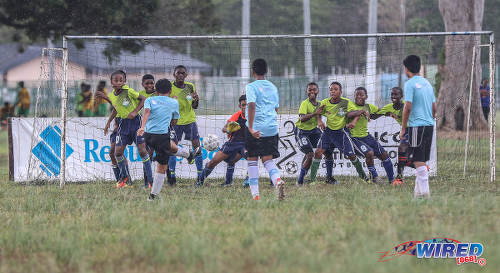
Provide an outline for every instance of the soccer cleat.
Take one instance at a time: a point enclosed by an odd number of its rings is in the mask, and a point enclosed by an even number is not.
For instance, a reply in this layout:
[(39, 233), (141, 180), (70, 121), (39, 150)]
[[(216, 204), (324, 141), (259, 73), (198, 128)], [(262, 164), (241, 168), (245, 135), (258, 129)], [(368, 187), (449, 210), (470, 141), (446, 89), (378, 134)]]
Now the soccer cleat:
[(401, 185), (403, 184), (403, 180), (401, 178), (397, 178), (393, 180), (392, 183), (393, 186)]
[(223, 183), (219, 185), (222, 187), (229, 187), (233, 185), (232, 181), (231, 183)]
[(338, 184), (338, 182), (333, 176), (331, 177), (327, 177), (325, 182), (326, 184), (330, 184), (334, 185)]
[(249, 178), (247, 175), (246, 177), (242, 184), (243, 187), (246, 188), (250, 186), (249, 183)]
[(195, 187), (199, 187), (203, 186), (203, 182), (199, 181), (198, 180), (195, 184)]
[(191, 150), (189, 155), (187, 159), (188, 163), (189, 164), (193, 164), (195, 160), (196, 157), (201, 154), (202, 150), (201, 152), (201, 147), (198, 147), (193, 150)]
[(176, 177), (168, 177), (167, 179), (167, 183), (171, 186), (176, 186)]
[(279, 178), (278, 177), (277, 182), (275, 188), (275, 193), (277, 197), (278, 200), (280, 201), (284, 200), (285, 196), (284, 190), (285, 182)]
[(299, 187), (300, 187), (304, 185), (304, 182), (302, 182), (296, 181), (296, 186)]
[(118, 188), (122, 188), (126, 186), (127, 185), (128, 177), (125, 177), (125, 178), (121, 180), (121, 181), (116, 184), (117, 189)]
[(259, 195), (257, 195), (253, 197), (253, 200), (260, 200), (260, 199)]
[(154, 201), (156, 197), (157, 196), (151, 193), (150, 194), (147, 200), (148, 201)]

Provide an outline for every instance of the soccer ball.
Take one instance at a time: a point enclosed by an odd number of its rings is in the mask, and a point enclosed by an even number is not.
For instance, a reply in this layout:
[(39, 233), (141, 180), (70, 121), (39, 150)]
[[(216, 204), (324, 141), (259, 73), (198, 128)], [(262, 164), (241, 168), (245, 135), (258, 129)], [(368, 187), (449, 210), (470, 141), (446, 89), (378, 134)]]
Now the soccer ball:
[(217, 135), (211, 134), (209, 134), (203, 138), (203, 145), (205, 149), (209, 151), (213, 151), (217, 149), (219, 146), (219, 140)]

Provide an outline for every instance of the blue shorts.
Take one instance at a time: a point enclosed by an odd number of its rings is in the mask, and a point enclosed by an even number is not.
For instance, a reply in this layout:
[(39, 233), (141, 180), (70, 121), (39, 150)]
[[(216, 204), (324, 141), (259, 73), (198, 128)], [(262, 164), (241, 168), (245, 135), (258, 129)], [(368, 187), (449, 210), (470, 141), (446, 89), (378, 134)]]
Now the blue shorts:
[(115, 143), (116, 141), (117, 131), (113, 131), (110, 136), (110, 143)]
[(183, 134), (185, 135), (184, 139), (187, 140), (195, 140), (200, 138), (198, 131), (198, 128), (196, 122), (194, 122), (189, 124), (183, 125), (176, 125), (174, 126), (175, 136), (175, 142), (178, 143), (182, 138)]
[(245, 151), (245, 142), (234, 142), (228, 141), (224, 143), (225, 144), (221, 147), (220, 151), (229, 156), (228, 157), (228, 158), (224, 160), (227, 163), (231, 163), (238, 154), (240, 154), (243, 158)]
[(366, 135), (368, 136), (362, 137), (352, 137), (352, 138), (356, 152), (357, 153), (366, 157), (366, 154), (371, 151), (373, 151), (375, 156), (380, 156), (387, 151), (385, 151), (385, 150), (375, 138), (370, 134)]
[(134, 119), (125, 119), (117, 118), (116, 121), (118, 124), (116, 139), (116, 146), (122, 146), (131, 145), (133, 142), (137, 145), (145, 142), (144, 136), (137, 136), (137, 131), (140, 127), (141, 123), (141, 118), (138, 114)]
[(295, 126), (294, 132), (296, 140), (297, 145), (300, 151), (306, 154), (311, 153), (312, 153), (314, 148), (317, 148), (318, 143), (320, 138), (321, 138), (321, 131), (317, 128), (310, 130), (303, 130), (296, 127)]
[(409, 145), (408, 134), (408, 128), (406, 128), (404, 136), (406, 138), (402, 140), (400, 140), (400, 144), (404, 144)]
[(338, 148), (344, 155), (349, 156), (355, 156), (352, 140), (349, 133), (345, 129), (333, 130), (326, 128), (323, 132), (319, 143), (319, 147), (324, 150), (331, 151), (333, 146), (334, 147)]

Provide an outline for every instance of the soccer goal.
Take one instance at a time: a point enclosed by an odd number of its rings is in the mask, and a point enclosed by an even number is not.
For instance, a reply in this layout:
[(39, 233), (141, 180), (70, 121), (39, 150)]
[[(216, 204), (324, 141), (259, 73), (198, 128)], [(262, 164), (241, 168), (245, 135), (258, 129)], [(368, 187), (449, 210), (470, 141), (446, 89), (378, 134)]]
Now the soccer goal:
[[(279, 121), (279, 147), (281, 156), (275, 161), (283, 176), (296, 177), (300, 170), (304, 154), (297, 148), (294, 132), (300, 103), (307, 98), (306, 87), (309, 82), (316, 82), (319, 88), (318, 101), (329, 98), (329, 83), (336, 81), (342, 84), (342, 96), (354, 101), (354, 89), (365, 86), (368, 96), (366, 102), (381, 108), (392, 102), (391, 91), (394, 87), (403, 88), (407, 78), (401, 61), (410, 53), (420, 56), (422, 63), (420, 74), (434, 85), (437, 105), (436, 127), (429, 166), (431, 174), (454, 179), (495, 180), (495, 66), (493, 33), (489, 31), (468, 32), (295, 35), (256, 35), (184, 36), (64, 36), (62, 48), (44, 49), (41, 56), (41, 69), (40, 84), (35, 97), (35, 111), (32, 117), (12, 120), (13, 181), (59, 180), (62, 187), (65, 182), (82, 181), (114, 181), (110, 155), (110, 133), (104, 135), (103, 129), (112, 110), (106, 102), (95, 97), (96, 90), (111, 92), (110, 74), (118, 68), (126, 72), (126, 84), (137, 91), (144, 90), (141, 80), (143, 75), (150, 74), (157, 80), (164, 78), (174, 81), (174, 68), (180, 64), (188, 68), (185, 81), (193, 83), (200, 99), (196, 114), (196, 122), (201, 139), (209, 134), (218, 135), (221, 147), (228, 138), (221, 130), (230, 116), (239, 110), (238, 99), (244, 92), (246, 84), (252, 81), (250, 62), (256, 58), (265, 58), (269, 66), (267, 78), (277, 86), (280, 94)], [(396, 167), (398, 160), (398, 150), (400, 125), (395, 118), (383, 115), (368, 122), (369, 132), (381, 143)], [(131, 176), (135, 179), (143, 179), (141, 159), (135, 146), (131, 145), (124, 150)], [(344, 155), (334, 148), (334, 176), (356, 176), (356, 171)], [(178, 157), (176, 171), (177, 177), (187, 179), (196, 178), (197, 167)], [(243, 159), (235, 164), (235, 177), (246, 177), (246, 163)], [(223, 162), (216, 167), (209, 178), (223, 178), (227, 165)], [(204, 165), (217, 153), (203, 149)], [(386, 175), (380, 161), (376, 158), (375, 163), (380, 175)], [(414, 169), (406, 167), (403, 175), (410, 176), (414, 174)], [(183, 139), (179, 144), (190, 146), (191, 142)], [(319, 170), (319, 176), (324, 175), (324, 164)], [(489, 82), (480, 88), (483, 78)], [(268, 176), (263, 168), (260, 176)], [(490, 99), (486, 105), (486, 94)]]

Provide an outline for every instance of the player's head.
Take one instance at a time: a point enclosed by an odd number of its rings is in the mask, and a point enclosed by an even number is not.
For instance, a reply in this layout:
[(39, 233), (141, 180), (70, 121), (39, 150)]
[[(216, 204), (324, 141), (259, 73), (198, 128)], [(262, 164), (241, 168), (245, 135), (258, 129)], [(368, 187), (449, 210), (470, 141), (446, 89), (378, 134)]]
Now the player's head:
[(102, 90), (106, 85), (106, 81), (102, 80), (98, 82), (97, 88), (98, 90)]
[(488, 85), (489, 81), (489, 79), (487, 78), (483, 78), (481, 82), (481, 85), (485, 86)]
[(18, 81), (18, 84), (20, 88), (24, 88), (24, 81), (20, 81), (19, 83)]
[(172, 87), (171, 82), (167, 79), (161, 79), (156, 82), (155, 87), (156, 92), (157, 92), (160, 94), (166, 94), (168, 95), (171, 91)]
[(254, 74), (254, 75), (263, 76), (267, 74), (268, 69), (267, 64), (265, 60), (261, 58), (257, 59), (252, 62), (252, 70)]
[(420, 72), (421, 62), (419, 57), (415, 55), (409, 55), (404, 59), (403, 63), (405, 67), (405, 71), (407, 76), (410, 77), (409, 73), (413, 74), (417, 74)]
[(367, 95), (367, 90), (363, 87), (357, 87), (355, 90), (355, 102), (356, 104), (361, 106), (364, 105), (366, 100), (368, 96)]
[(117, 70), (113, 72), (110, 77), (112, 87), (116, 90), (119, 90), (125, 84), (126, 80), (126, 73), (122, 70)]
[(174, 69), (173, 75), (175, 79), (175, 81), (179, 83), (183, 83), (185, 79), (187, 76), (187, 68), (183, 65), (177, 65)]
[(403, 96), (403, 90), (399, 87), (395, 87), (391, 88), (391, 101), (398, 104), (400, 103)]
[(239, 106), (241, 110), (243, 115), (245, 115), (245, 112), (247, 104), (246, 99), (246, 95), (241, 95), (239, 98)]
[(306, 93), (309, 99), (311, 99), (315, 100), (319, 92), (319, 89), (317, 83), (313, 82), (309, 82), (311, 83), (308, 83), (306, 89)]
[(329, 89), (331, 98), (336, 99), (340, 98), (342, 93), (342, 86), (339, 82), (335, 81), (330, 84)]
[(142, 78), (142, 85), (145, 89), (147, 93), (152, 93), (154, 89), (155, 85), (154, 80), (154, 76), (150, 74), (145, 74)]

